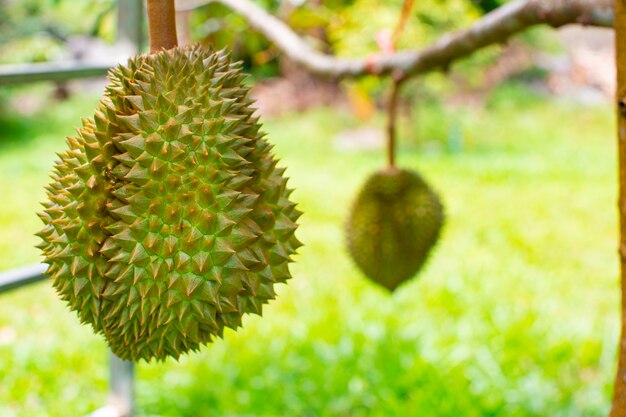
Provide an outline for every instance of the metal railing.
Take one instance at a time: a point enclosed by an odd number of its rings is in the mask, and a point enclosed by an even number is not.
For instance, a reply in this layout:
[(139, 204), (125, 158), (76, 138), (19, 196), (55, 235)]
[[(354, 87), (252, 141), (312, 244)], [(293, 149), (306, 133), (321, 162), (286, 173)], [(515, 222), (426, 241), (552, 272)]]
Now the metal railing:
[(65, 81), (71, 79), (81, 78), (100, 77), (106, 75), (109, 69), (118, 62), (113, 62), (105, 64), (89, 64), (76, 61), (65, 61), (63, 62), (41, 63), (6, 65), (0, 65), (0, 86), (14, 84), (27, 83), (41, 81)]
[[(72, 61), (13, 65), (0, 65), (0, 86), (41, 81), (64, 81), (78, 78), (101, 77), (106, 75), (107, 71), (118, 62), (111, 58), (111, 62), (106, 61), (97, 63), (76, 60)], [(134, 366), (132, 362), (124, 361), (110, 352), (109, 395), (107, 405), (91, 413), (88, 417), (131, 417), (133, 413), (134, 393), (133, 387), (134, 373)], [(129, 54), (139, 52), (143, 41), (143, 0), (118, 0), (117, 43), (118, 49)], [(46, 268), (43, 263), (19, 268), (0, 273), (0, 294), (48, 279), (44, 272)]]
[[(104, 61), (96, 63), (83, 61), (78, 59), (58, 62), (51, 62), (8, 65), (0, 65), (0, 86), (43, 81), (55, 81), (60, 82), (80, 78), (100, 77), (105, 76), (110, 68), (118, 64), (120, 59), (108, 57)], [(143, 40), (143, 0), (119, 0), (117, 16), (117, 35), (116, 44), (121, 56), (139, 52)]]
[[(93, 412), (89, 417), (132, 417), (134, 392), (133, 388), (134, 370), (134, 366), (132, 362), (122, 360), (110, 352), (109, 400), (107, 405)], [(0, 273), (0, 294), (42, 281), (48, 278), (45, 274), (46, 266), (42, 264), (38, 264), (19, 268)]]

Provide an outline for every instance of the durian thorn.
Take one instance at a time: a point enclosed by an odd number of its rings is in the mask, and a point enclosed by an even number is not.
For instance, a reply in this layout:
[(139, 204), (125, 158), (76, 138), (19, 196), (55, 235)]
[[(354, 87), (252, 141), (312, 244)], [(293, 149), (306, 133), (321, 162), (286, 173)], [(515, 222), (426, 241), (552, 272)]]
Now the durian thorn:
[(168, 50), (174, 48), (178, 45), (177, 40), (174, 0), (148, 0), (147, 5), (151, 53), (153, 54), (163, 50)]

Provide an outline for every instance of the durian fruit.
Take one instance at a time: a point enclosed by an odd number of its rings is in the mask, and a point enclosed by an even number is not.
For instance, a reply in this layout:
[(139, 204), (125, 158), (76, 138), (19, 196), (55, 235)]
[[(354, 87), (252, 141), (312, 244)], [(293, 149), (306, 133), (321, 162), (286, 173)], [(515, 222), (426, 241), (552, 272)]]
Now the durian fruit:
[(126, 66), (119, 66), (109, 73), (110, 82), (93, 118), (85, 120), (76, 137), (67, 138), (68, 149), (62, 152), (52, 174), (43, 213), (42, 248), (54, 288), (84, 322), (91, 324), (96, 332), (104, 335), (115, 355), (128, 360), (175, 357), (213, 341), (226, 327), (237, 329), (245, 313), (261, 314), (263, 304), (275, 297), (274, 285), (290, 278), (288, 263), (300, 244), (294, 234), (300, 213), (290, 199), (283, 168), (279, 168), (255, 116), (241, 70), (226, 53), (209, 51), (196, 47), (184, 47), (131, 58)]
[(415, 172), (393, 168), (387, 168), (371, 175), (359, 193), (353, 206), (346, 226), (347, 244), (351, 257), (367, 277), (391, 291), (395, 290), (401, 283), (415, 275), (424, 264), (431, 249), (438, 239), (444, 220), (443, 207), (437, 195), (420, 176)]

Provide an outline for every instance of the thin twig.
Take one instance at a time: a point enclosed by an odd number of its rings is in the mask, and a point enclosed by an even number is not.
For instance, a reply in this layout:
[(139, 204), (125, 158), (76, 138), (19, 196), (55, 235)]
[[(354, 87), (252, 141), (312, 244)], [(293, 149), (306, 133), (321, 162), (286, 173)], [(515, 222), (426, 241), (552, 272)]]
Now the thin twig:
[[(395, 163), (397, 136), (398, 100), (399, 102), (400, 89), (404, 75), (400, 72), (396, 72), (392, 78), (392, 84), (390, 94), (388, 101), (387, 141), (387, 160), (389, 168), (395, 168)], [(402, 11), (399, 20), (395, 29), (391, 40), (393, 49), (397, 49), (397, 43), (401, 36), (406, 24), (415, 0), (404, 0)]]
[(388, 100), (387, 119), (387, 146), (386, 150), (387, 154), (387, 165), (392, 168), (395, 167), (396, 142), (396, 129), (398, 100), (400, 87), (401, 82), (394, 80), (392, 84)]

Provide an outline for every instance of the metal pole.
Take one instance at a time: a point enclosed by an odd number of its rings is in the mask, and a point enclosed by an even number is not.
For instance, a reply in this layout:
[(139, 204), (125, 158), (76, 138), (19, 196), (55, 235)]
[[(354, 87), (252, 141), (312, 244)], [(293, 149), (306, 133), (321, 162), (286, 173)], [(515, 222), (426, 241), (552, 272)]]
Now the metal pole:
[(0, 65), (0, 86), (12, 84), (28, 83), (40, 81), (57, 81), (59, 82), (74, 79), (82, 78), (101, 77), (105, 76), (110, 68), (117, 65), (118, 61), (113, 61), (100, 63), (86, 64), (79, 61), (51, 62), (43, 63), (17, 64), (10, 64)]
[(129, 47), (129, 53), (134, 54), (139, 53), (143, 44), (144, 32), (144, 13), (143, 0), (119, 0), (118, 9), (118, 22), (117, 26), (118, 30), (117, 38), (117, 42), (125, 47)]
[(44, 273), (48, 267), (44, 264), (36, 264), (5, 271), (0, 273), (0, 293), (21, 287), (33, 283), (47, 279), (47, 277)]
[(110, 376), (109, 403), (119, 410), (119, 417), (132, 417), (134, 405), (134, 364), (129, 361), (124, 361), (111, 352), (110, 355)]
[(111, 352), (109, 352), (110, 364), (110, 368), (109, 397), (107, 405), (92, 412), (86, 417), (132, 417), (134, 409), (134, 363), (122, 360)]

